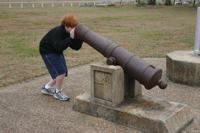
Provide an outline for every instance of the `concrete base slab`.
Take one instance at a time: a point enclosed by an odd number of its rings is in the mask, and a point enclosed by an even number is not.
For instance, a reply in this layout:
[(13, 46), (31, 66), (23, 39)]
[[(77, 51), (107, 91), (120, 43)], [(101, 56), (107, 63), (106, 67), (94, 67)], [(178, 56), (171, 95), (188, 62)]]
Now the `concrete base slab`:
[(73, 106), (73, 110), (97, 117), (99, 117), (107, 120), (113, 122), (136, 129), (142, 131), (151, 132), (156, 133), (154, 132), (163, 133), (177, 133), (179, 132), (192, 122), (194, 118), (191, 112), (189, 107), (187, 105), (178, 103), (165, 101), (158, 99), (154, 98), (150, 98), (146, 96), (142, 95), (138, 96), (135, 98), (125, 97), (124, 101), (119, 105), (114, 108), (112, 107), (101, 104), (91, 102), (91, 96), (88, 92), (83, 94), (76, 97), (76, 100)]
[(173, 82), (187, 85), (194, 86), (200, 86), (200, 56), (194, 56), (194, 52), (192, 51), (177, 51), (167, 54), (166, 59), (166, 74), (169, 79)]

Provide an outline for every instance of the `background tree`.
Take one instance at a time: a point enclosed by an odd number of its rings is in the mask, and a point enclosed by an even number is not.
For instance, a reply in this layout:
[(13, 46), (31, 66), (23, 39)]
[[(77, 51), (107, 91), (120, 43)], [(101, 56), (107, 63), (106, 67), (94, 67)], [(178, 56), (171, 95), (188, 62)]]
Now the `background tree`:
[(148, 5), (156, 5), (156, 0), (146, 0), (148, 1)]
[(194, 0), (193, 7), (195, 6), (196, 0)]

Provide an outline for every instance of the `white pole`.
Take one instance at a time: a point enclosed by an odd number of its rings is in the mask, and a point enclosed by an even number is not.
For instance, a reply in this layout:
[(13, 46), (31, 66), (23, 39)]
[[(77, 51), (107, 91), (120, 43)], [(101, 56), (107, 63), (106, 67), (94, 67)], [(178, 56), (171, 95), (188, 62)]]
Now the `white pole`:
[(42, 9), (43, 8), (43, 4), (41, 4)]
[(9, 4), (9, 8), (11, 8), (11, 4)]
[(21, 8), (23, 8), (23, 4), (21, 4)]
[(63, 2), (63, 6), (64, 8), (64, 4)]
[(95, 3), (94, 1), (94, 5), (95, 7)]
[(54, 4), (52, 4), (52, 7), (54, 7)]
[(71, 5), (72, 6), (73, 6), (72, 2)]
[(197, 14), (196, 25), (195, 40), (194, 51), (194, 55), (199, 56), (200, 56), (200, 7), (198, 7), (197, 10)]
[(32, 8), (34, 8), (34, 4), (32, 4)]

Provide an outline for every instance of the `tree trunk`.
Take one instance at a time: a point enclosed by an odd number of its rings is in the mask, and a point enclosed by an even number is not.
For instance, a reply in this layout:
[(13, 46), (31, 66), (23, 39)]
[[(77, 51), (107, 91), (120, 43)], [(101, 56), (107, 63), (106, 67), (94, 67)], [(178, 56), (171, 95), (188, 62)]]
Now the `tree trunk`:
[(196, 0), (194, 0), (193, 7), (195, 6)]

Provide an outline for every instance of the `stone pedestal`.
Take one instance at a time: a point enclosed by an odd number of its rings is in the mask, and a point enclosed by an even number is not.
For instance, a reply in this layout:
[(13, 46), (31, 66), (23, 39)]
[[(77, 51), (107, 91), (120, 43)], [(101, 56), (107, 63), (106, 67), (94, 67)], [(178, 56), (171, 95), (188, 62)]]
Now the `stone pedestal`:
[(166, 73), (168, 78), (173, 82), (187, 85), (194, 86), (200, 86), (200, 56), (195, 56), (193, 55), (193, 51), (177, 51), (167, 54), (166, 59)]
[(120, 66), (111, 66), (99, 64), (94, 64), (96, 65), (91, 65), (91, 93), (85, 93), (76, 97), (76, 100), (72, 109), (89, 115), (102, 118), (119, 124), (131, 127), (138, 130), (142, 131), (156, 133), (154, 132), (163, 133), (178, 133), (190, 123), (193, 121), (193, 116), (188, 106), (183, 104), (173, 102), (169, 102), (154, 98), (150, 98), (146, 96), (142, 95), (141, 85), (127, 74), (124, 74)]
[(114, 107), (117, 105), (121, 104), (124, 98), (124, 77), (122, 68), (119, 66), (110, 66), (102, 64), (94, 64), (96, 65), (91, 65), (91, 101), (94, 102), (103, 104), (108, 105)]
[(133, 98), (142, 94), (142, 85), (136, 80), (130, 76), (126, 73), (124, 73), (124, 96), (129, 96)]
[(122, 103), (124, 99), (124, 96), (129, 96), (133, 98), (137, 96), (142, 94), (142, 85), (137, 81), (127, 74), (123, 72), (122, 68), (120, 66), (116, 66), (103, 64), (92, 64), (91, 67), (91, 101), (94, 102), (99, 103), (110, 106), (114, 107)]

